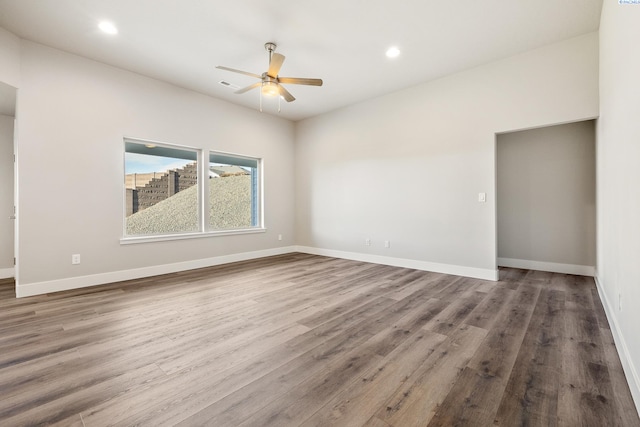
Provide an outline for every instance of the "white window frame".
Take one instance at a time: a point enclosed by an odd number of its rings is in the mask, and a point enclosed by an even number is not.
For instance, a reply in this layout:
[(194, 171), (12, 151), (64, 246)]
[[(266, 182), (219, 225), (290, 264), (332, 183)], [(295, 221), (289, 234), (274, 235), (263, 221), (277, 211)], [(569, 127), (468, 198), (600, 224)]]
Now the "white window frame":
[[(264, 185), (263, 158), (214, 150), (130, 137), (124, 137), (123, 142), (123, 178), (126, 174), (125, 159), (127, 142), (160, 147), (193, 151), (197, 152), (198, 172), (198, 217), (199, 231), (190, 232), (142, 235), (126, 235), (126, 187), (123, 192), (122, 221), (123, 221), (122, 234), (120, 241), (121, 245), (163, 241), (179, 240), (234, 235), (261, 233), (267, 232), (264, 223)], [(257, 225), (247, 228), (223, 230), (213, 230), (209, 224), (209, 167), (211, 154), (249, 160), (257, 163), (256, 179), (257, 179), (255, 194), (258, 198), (256, 205), (256, 213)]]

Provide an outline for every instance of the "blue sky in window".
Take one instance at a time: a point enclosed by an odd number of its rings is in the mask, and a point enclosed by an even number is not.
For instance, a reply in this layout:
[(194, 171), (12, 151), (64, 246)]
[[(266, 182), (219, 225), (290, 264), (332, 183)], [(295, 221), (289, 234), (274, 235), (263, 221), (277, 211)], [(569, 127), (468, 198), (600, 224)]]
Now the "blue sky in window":
[(181, 168), (194, 161), (182, 159), (133, 153), (125, 153), (125, 174), (140, 173), (163, 172), (172, 169)]

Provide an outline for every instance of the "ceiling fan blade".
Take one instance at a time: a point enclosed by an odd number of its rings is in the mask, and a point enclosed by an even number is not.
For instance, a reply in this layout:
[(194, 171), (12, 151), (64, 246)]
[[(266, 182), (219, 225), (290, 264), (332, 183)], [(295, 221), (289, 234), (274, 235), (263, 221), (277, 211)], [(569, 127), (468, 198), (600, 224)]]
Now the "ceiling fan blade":
[(217, 69), (219, 69), (233, 72), (246, 75), (252, 77), (254, 77), (259, 79), (263, 78), (261, 76), (253, 73), (247, 72), (240, 70), (235, 69), (223, 66), (216, 66)]
[(262, 82), (258, 82), (251, 85), (240, 89), (234, 92), (236, 94), (242, 94), (250, 90), (261, 86)]
[(279, 77), (278, 80), (280, 83), (291, 84), (307, 85), (318, 86), (324, 85), (322, 79), (303, 78), (287, 77)]
[(267, 72), (267, 75), (274, 78), (277, 77), (279, 71), (285, 59), (285, 56), (278, 53), (272, 53), (269, 68)]
[(291, 102), (295, 100), (295, 97), (286, 89), (281, 85), (278, 85), (280, 92), (281, 96), (288, 102)]

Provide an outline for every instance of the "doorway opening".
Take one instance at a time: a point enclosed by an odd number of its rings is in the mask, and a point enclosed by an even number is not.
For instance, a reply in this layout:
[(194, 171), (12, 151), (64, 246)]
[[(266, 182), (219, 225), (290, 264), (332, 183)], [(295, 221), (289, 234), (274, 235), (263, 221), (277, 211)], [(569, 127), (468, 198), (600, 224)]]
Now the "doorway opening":
[(15, 156), (14, 130), (16, 103), (16, 97), (17, 89), (4, 83), (0, 82), (0, 237), (0, 280), (15, 278), (15, 220), (16, 216), (15, 207)]
[(595, 120), (578, 122), (521, 131), (498, 134), (496, 140), (497, 266), (547, 271), (560, 273), (593, 276), (596, 262), (596, 205)]

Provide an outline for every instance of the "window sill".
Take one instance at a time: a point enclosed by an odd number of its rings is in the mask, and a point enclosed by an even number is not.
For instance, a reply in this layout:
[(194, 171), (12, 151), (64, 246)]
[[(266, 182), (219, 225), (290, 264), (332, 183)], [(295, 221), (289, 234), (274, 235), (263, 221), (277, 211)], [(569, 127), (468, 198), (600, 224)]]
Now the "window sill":
[(164, 235), (122, 237), (120, 240), (120, 245), (126, 245), (144, 243), (180, 240), (193, 239), (223, 236), (261, 233), (266, 232), (266, 228), (253, 228), (247, 229), (221, 231), (201, 232)]

